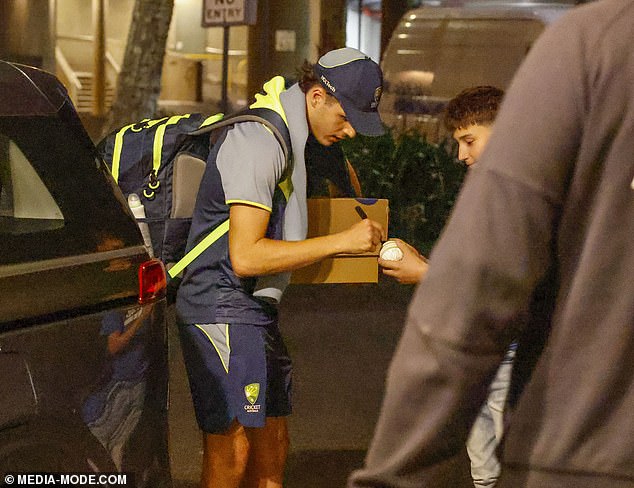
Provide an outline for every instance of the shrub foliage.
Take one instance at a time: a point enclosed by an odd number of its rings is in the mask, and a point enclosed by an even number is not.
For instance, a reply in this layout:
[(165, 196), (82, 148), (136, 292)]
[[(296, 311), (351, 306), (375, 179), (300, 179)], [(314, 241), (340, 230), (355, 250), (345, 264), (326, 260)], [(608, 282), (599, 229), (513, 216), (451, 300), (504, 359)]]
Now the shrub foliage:
[(356, 170), (358, 174), (364, 196), (389, 199), (390, 205), (390, 219), (389, 236), (400, 238), (427, 254), (437, 239), (449, 215), (458, 193), (465, 175), (466, 167), (455, 158), (453, 144), (448, 140), (435, 144), (427, 142), (423, 136), (415, 132), (397, 133), (390, 131), (384, 135), (379, 137), (367, 137), (359, 136), (343, 143), (345, 155)]

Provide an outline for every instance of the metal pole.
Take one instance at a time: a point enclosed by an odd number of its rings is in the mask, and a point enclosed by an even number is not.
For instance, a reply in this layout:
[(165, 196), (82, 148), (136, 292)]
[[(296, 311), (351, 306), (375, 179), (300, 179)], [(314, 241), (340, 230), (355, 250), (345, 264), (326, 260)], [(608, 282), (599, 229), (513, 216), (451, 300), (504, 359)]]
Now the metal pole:
[(229, 31), (230, 27), (227, 25), (223, 25), (223, 52), (222, 75), (222, 84), (221, 107), (221, 111), (226, 114), (228, 112), (229, 106), (227, 91), (228, 80), (229, 44)]
[(44, 53), (43, 68), (50, 72), (55, 73), (56, 69), (56, 60), (55, 49), (57, 45), (57, 30), (56, 26), (57, 12), (57, 0), (49, 0), (48, 5), (48, 16), (49, 14), (48, 30), (46, 38), (47, 40), (45, 44), (46, 46)]
[(359, 9), (358, 16), (358, 50), (362, 50), (361, 44), (361, 40), (362, 16), (362, 0), (358, 0), (358, 11)]

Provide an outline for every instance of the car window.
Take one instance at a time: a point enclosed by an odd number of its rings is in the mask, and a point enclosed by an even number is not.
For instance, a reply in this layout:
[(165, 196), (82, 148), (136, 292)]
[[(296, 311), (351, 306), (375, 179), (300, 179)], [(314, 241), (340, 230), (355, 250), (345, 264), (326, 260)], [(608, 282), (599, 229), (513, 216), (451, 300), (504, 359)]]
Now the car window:
[(58, 228), (64, 226), (64, 215), (30, 162), (16, 143), (0, 133), (0, 234), (30, 233)]
[(83, 259), (81, 256), (139, 245), (140, 236), (136, 223), (128, 211), (126, 202), (102, 161), (98, 159), (94, 146), (75, 118), (66, 117), (70, 107), (63, 106), (56, 116), (0, 116), (0, 240), (2, 247), (0, 254), (0, 266), (61, 258)]

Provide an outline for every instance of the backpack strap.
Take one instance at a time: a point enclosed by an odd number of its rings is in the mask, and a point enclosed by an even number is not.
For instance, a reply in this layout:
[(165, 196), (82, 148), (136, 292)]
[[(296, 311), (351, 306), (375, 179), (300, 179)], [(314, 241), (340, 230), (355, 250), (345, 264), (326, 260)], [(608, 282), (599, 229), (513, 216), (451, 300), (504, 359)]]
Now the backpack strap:
[[(123, 140), (125, 133), (129, 130), (133, 132), (138, 132), (143, 129), (147, 129), (157, 124), (159, 124), (167, 120), (169, 118), (165, 117), (164, 118), (152, 120), (148, 119), (144, 119), (137, 123), (130, 124), (117, 130), (114, 137), (114, 143), (110, 170), (115, 182), (119, 183), (120, 161), (123, 149)], [(104, 141), (110, 137), (111, 136), (107, 136)]]
[(204, 238), (181, 259), (168, 270), (168, 274), (172, 279), (176, 277), (204, 251), (226, 233), (229, 231), (229, 219), (226, 219)]
[[(194, 131), (190, 132), (191, 135), (198, 135), (203, 134), (238, 123), (251, 121), (261, 123), (273, 133), (281, 147), (288, 165), (292, 163), (292, 149), (289, 129), (281, 116), (273, 110), (265, 108), (250, 108), (208, 124), (203, 123), (201, 127)], [(217, 226), (203, 239), (195, 246), (180, 260), (168, 270), (168, 274), (172, 279), (176, 277), (201, 254), (221, 237), (229, 231), (229, 218)]]
[(286, 160), (291, 162), (291, 142), (289, 130), (281, 115), (274, 110), (261, 107), (259, 108), (248, 108), (234, 114), (225, 117), (219, 120), (209, 123), (205, 121), (200, 128), (189, 133), (191, 135), (197, 135), (210, 132), (220, 128), (236, 124), (236, 123), (253, 121), (261, 123), (271, 131), (278, 141), (283, 151)]

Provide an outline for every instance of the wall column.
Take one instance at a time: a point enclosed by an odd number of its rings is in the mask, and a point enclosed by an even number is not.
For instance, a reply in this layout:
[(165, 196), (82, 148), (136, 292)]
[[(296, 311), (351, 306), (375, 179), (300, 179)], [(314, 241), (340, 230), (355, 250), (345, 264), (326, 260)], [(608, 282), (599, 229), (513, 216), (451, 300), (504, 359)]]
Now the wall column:
[(408, 0), (382, 0), (381, 48), (381, 57), (382, 57), (393, 32), (404, 14), (408, 11)]
[(306, 58), (312, 61), (310, 26), (314, 19), (310, 19), (311, 9), (309, 3), (316, 0), (258, 0), (257, 24), (249, 27), (248, 56), (247, 96), (250, 101), (255, 93), (260, 91), (264, 82), (276, 75), (281, 75), (291, 78), (295, 78), (297, 69)]
[(49, 0), (0, 0), (0, 53), (2, 59), (35, 66), (54, 72), (54, 38), (51, 38)]
[(331, 50), (345, 47), (346, 37), (346, 16), (347, 4), (346, 0), (321, 0), (320, 31), (320, 40), (318, 50), (320, 56)]

